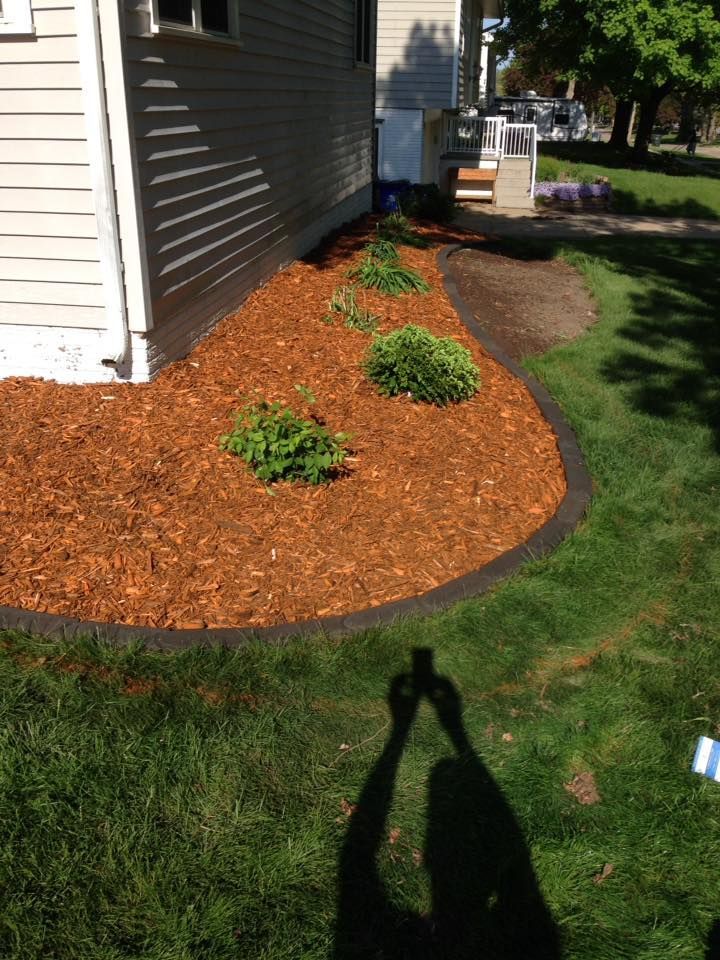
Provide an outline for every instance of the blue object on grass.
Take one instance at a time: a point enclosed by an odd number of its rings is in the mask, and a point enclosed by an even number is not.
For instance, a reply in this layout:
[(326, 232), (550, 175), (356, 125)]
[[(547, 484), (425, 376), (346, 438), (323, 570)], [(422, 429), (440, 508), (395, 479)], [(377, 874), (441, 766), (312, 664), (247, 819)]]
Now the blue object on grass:
[(702, 735), (698, 741), (692, 765), (692, 771), (703, 775), (716, 782), (720, 782), (720, 742), (716, 741)]

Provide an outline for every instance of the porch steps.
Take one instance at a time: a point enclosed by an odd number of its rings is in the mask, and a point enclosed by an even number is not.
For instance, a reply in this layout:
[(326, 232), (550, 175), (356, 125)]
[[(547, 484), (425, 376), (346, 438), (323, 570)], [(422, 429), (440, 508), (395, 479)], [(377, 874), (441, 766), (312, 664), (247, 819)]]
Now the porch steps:
[(483, 168), (457, 167), (450, 170), (451, 193), (456, 200), (489, 200), (494, 203), (495, 195), (495, 186), (498, 174), (497, 165), (491, 167)]
[(500, 162), (495, 192), (495, 201), (498, 206), (503, 207), (523, 209), (530, 209), (534, 207), (534, 202), (530, 195), (531, 163), (530, 158), (503, 158)]

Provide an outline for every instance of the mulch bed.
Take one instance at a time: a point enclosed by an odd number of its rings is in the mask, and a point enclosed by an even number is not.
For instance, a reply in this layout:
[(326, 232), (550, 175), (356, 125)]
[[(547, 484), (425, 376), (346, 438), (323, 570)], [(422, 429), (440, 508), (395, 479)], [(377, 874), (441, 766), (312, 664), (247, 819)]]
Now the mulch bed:
[[(402, 249), (403, 262), (420, 270), (432, 285), (432, 293), (394, 298), (368, 292), (366, 305), (380, 316), (383, 333), (411, 321), (466, 344), (480, 366), (483, 387), (471, 401), (445, 409), (380, 396), (358, 368), (370, 338), (360, 333), (322, 323), (330, 296), (373, 229), (367, 220), (305, 260), (294, 263), (253, 294), (236, 314), (227, 317), (190, 357), (167, 368), (150, 385), (68, 386), (28, 378), (0, 381), (0, 604), (91, 620), (169, 628), (260, 626), (339, 614), (422, 593), (490, 561), (525, 540), (554, 514), (565, 492), (565, 478), (554, 435), (524, 385), (484, 352), (460, 323), (443, 289), (435, 255), (442, 244), (467, 239), (461, 230), (433, 230), (431, 250)], [(313, 409), (332, 430), (353, 433), (347, 471), (328, 486), (277, 485), (272, 497), (240, 460), (218, 449), (218, 436), (231, 425), (231, 413), (256, 392), (310, 413), (293, 385), (306, 384), (319, 399)]]

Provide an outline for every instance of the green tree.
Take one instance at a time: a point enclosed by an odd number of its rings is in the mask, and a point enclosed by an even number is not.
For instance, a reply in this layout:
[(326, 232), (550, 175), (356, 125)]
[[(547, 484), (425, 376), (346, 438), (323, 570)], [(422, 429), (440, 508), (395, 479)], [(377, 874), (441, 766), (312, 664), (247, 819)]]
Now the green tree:
[(659, 104), (671, 92), (682, 92), (689, 89), (708, 91), (720, 87), (720, 0), (505, 0), (509, 23), (501, 32), (501, 42), (509, 49), (538, 40), (544, 60), (566, 75), (608, 87), (619, 101), (638, 101), (641, 109), (634, 149), (638, 159), (646, 154)]

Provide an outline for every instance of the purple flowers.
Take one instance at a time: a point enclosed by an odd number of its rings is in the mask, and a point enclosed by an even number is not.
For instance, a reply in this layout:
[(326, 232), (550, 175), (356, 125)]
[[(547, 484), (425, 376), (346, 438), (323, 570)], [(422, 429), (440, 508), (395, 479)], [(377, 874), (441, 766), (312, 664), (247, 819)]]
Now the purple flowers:
[(611, 189), (610, 184), (605, 182), (601, 183), (589, 184), (566, 182), (538, 182), (535, 187), (535, 196), (552, 198), (563, 201), (575, 201), (583, 199), (611, 199)]

